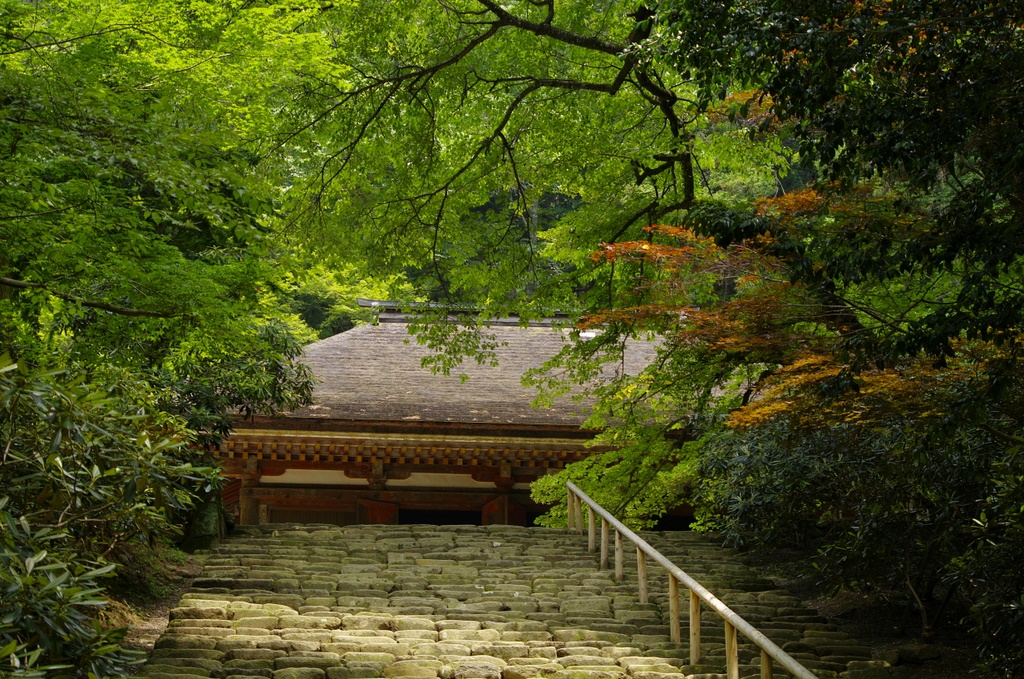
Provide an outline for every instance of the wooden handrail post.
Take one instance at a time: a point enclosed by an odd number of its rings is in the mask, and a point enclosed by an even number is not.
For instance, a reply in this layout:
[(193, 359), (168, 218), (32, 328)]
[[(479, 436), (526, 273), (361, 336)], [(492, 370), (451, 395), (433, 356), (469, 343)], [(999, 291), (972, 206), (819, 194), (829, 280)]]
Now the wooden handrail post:
[(700, 626), (701, 606), (701, 602), (699, 596), (692, 590), (690, 590), (689, 623), (690, 653), (690, 664), (698, 664), (702, 655), (701, 650), (701, 630)]
[(726, 654), (726, 666), (728, 679), (739, 679), (739, 664), (737, 634), (735, 626), (727, 620), (724, 623)]
[(673, 643), (681, 643), (680, 605), (679, 588), (678, 580), (671, 574), (669, 574), (669, 598), (670, 638)]
[(646, 555), (638, 545), (636, 548), (638, 587), (639, 591), (638, 595), (640, 604), (646, 604), (649, 602), (647, 573), (647, 564)]
[(579, 501), (571, 490), (568, 489), (566, 511), (567, 509), (567, 528), (571, 531), (575, 530), (575, 513), (574, 504)]
[(596, 529), (595, 514), (593, 508), (588, 506), (588, 552), (593, 554), (596, 550)]
[(624, 578), (624, 550), (622, 534), (617, 529), (615, 532), (615, 577), (616, 581), (621, 582)]
[(601, 541), (600, 564), (600, 568), (605, 570), (608, 568), (609, 560), (609, 522), (602, 517), (601, 526)]
[(763, 649), (761, 649), (761, 679), (773, 679), (773, 661), (771, 656)]
[(664, 568), (669, 578), (669, 625), (672, 643), (682, 646), (680, 588), (685, 587), (689, 593), (689, 664), (700, 665), (702, 654), (701, 609), (705, 607), (722, 620), (725, 626), (727, 679), (739, 679), (739, 634), (761, 650), (760, 679), (773, 679), (774, 668), (776, 664), (791, 676), (801, 679), (815, 679), (815, 675), (792, 656), (735, 612), (703, 585), (655, 549), (645, 540), (595, 502), (577, 486), (569, 482), (566, 489), (572, 494), (567, 497), (567, 524), (582, 536), (583, 529), (583, 504), (587, 504), (588, 550), (591, 555), (597, 551), (597, 519), (601, 521), (600, 569), (609, 569), (609, 530), (615, 530), (615, 577), (618, 582), (624, 580), (624, 544), (629, 539), (636, 547), (639, 599), (644, 605), (649, 605), (648, 559)]

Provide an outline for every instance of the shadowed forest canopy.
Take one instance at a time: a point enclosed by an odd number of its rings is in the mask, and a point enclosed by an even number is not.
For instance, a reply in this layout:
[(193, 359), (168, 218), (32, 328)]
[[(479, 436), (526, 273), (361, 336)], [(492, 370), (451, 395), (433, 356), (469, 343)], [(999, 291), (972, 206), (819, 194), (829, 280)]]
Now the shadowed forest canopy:
[[(270, 413), (309, 401), (312, 377), (296, 360), (304, 343), (361, 322), (355, 296), (436, 302), (417, 339), (437, 349), (436, 370), (451, 370), (486, 339), (487, 317), (568, 312), (587, 334), (529, 379), (543, 400), (586, 383), (599, 400), (591, 421), (610, 450), (536, 484), (535, 497), (555, 504), (546, 521), (562, 521), (560, 484), (569, 477), (613, 511), (641, 525), (682, 501), (697, 507), (698, 524), (739, 545), (790, 544), (815, 551), (824, 576), (833, 583), (900, 593), (928, 636), (933, 626), (963, 616), (976, 634), (985, 668), (1001, 676), (1023, 667), (1024, 387), (1020, 365), (1024, 253), (1024, 9), (1010, 1), (754, 0), (514, 0), (144, 0), (0, 0), (0, 389), (4, 454), (0, 463), (0, 582), (37, 599), (48, 584), (24, 564), (47, 558), (89, 586), (133, 539), (169, 534), (216, 491), (216, 475), (202, 451), (230, 432), (232, 414)], [(46, 676), (46, 665), (72, 664), (78, 676), (119, 676), (127, 659), (81, 616), (46, 619), (52, 641), (34, 656), (40, 632), (0, 601), (0, 657), (20, 676)], [(602, 369), (634, 337), (654, 339), (660, 352), (649, 370), (628, 379)], [(88, 514), (113, 517), (87, 536), (68, 518)], [(447, 312), (482, 310), (454, 325)], [(79, 553), (96, 566), (73, 570)]]

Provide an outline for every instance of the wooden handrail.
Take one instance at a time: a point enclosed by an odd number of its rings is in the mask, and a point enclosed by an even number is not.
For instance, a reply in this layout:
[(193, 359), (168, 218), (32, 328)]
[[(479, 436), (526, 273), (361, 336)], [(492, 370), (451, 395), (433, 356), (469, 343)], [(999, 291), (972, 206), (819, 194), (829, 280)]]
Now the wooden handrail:
[(572, 483), (568, 481), (568, 527), (582, 535), (583, 527), (583, 503), (589, 507), (589, 552), (595, 552), (595, 514), (601, 518), (601, 568), (608, 568), (609, 529), (615, 529), (616, 579), (622, 580), (622, 538), (628, 539), (636, 546), (639, 586), (642, 600), (647, 599), (647, 558), (662, 566), (669, 573), (670, 597), (670, 632), (673, 643), (681, 643), (680, 611), (678, 585), (683, 584), (690, 591), (689, 620), (691, 664), (697, 664), (701, 658), (700, 624), (701, 602), (724, 619), (726, 646), (727, 676), (731, 679), (739, 679), (737, 632), (741, 633), (761, 649), (761, 675), (763, 679), (770, 679), (773, 674), (772, 660), (798, 679), (817, 679), (815, 675), (727, 606), (708, 590), (619, 521)]

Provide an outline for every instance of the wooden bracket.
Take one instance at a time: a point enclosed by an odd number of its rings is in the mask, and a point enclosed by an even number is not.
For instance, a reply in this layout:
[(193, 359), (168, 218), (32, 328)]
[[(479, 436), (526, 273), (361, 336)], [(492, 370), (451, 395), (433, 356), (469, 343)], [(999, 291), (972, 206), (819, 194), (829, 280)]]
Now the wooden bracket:
[(383, 460), (379, 459), (374, 459), (371, 464), (371, 472), (369, 480), (369, 485), (372, 490), (384, 490), (387, 478), (387, 475), (385, 471)]

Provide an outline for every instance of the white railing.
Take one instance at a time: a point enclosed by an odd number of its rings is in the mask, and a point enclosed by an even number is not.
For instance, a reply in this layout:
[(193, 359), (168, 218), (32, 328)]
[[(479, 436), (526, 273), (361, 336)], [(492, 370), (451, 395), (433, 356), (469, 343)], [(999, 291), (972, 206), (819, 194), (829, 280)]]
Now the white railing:
[(697, 664), (701, 658), (701, 639), (700, 620), (702, 603), (724, 620), (727, 676), (731, 679), (739, 679), (739, 664), (737, 632), (741, 633), (761, 650), (761, 679), (772, 679), (774, 662), (798, 679), (816, 679), (815, 675), (727, 606), (708, 590), (624, 525), (570, 482), (567, 486), (568, 496), (568, 529), (582, 534), (584, 526), (583, 505), (588, 506), (588, 547), (591, 554), (597, 550), (597, 525), (594, 514), (600, 517), (600, 568), (608, 568), (609, 556), (609, 534), (612, 528), (615, 532), (615, 552), (614, 557), (615, 579), (621, 582), (624, 578), (624, 538), (632, 542), (636, 548), (639, 601), (648, 604), (647, 557), (663, 567), (669, 575), (670, 637), (673, 642), (681, 644), (680, 601), (680, 583), (689, 590), (689, 641), (690, 663)]

